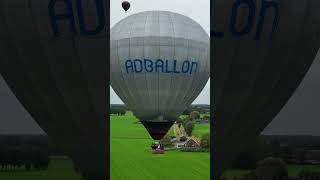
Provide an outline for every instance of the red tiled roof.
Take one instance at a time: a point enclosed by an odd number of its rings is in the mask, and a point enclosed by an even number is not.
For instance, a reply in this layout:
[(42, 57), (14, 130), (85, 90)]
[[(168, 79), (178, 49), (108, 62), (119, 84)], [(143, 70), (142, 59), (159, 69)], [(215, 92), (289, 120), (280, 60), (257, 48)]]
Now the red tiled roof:
[(198, 139), (194, 136), (192, 136), (191, 139), (199, 145), (201, 144), (200, 140)]

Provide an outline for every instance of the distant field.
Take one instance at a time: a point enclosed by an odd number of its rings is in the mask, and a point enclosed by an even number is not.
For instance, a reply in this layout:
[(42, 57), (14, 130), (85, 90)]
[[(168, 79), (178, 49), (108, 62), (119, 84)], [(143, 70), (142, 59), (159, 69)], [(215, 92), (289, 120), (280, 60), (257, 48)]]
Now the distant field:
[[(150, 147), (152, 140), (144, 128), (142, 124), (136, 123), (137, 120), (130, 112), (124, 116), (112, 116), (111, 119), (111, 180), (195, 180), (193, 179), (202, 180), (209, 180), (210, 174), (210, 153), (194, 153), (175, 151), (168, 151), (163, 155), (154, 155), (150, 153)], [(205, 125), (201, 125), (196, 127), (195, 133), (200, 133), (204, 131)]]
[(5, 172), (0, 172), (0, 180), (83, 180), (79, 175), (75, 173), (72, 162), (70, 160), (62, 158), (56, 158), (52, 158), (52, 159), (48, 170), (42, 171), (33, 171), (17, 170)]

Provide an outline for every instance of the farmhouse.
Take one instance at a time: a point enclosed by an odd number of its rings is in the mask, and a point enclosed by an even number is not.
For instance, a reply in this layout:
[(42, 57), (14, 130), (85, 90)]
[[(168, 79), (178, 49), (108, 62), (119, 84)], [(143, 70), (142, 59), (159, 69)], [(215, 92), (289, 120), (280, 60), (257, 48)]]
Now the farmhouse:
[(187, 138), (185, 141), (181, 141), (176, 138), (172, 139), (171, 142), (173, 147), (178, 149), (183, 148), (200, 148), (201, 144), (201, 143), (196, 137), (192, 136), (193, 137), (187, 137)]

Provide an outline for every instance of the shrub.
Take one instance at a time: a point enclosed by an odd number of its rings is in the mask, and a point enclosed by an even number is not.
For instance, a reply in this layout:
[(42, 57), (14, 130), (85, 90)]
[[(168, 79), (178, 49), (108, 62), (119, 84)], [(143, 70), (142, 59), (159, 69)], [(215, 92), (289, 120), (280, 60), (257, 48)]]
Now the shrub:
[(210, 133), (206, 133), (202, 135), (201, 142), (201, 147), (204, 148), (210, 148)]
[(80, 172), (80, 169), (79, 165), (74, 161), (73, 160), (73, 165), (74, 169), (77, 174), (80, 174), (81, 170)]
[(208, 115), (204, 115), (203, 118), (204, 119), (210, 120), (210, 116)]
[(185, 152), (209, 152), (210, 150), (209, 149), (197, 148), (181, 148), (180, 151)]
[(250, 172), (242, 177), (234, 177), (234, 179), (232, 180), (260, 180), (252, 170), (251, 172)]
[(257, 167), (255, 171), (255, 174), (259, 179), (264, 180), (280, 180), (288, 177), (288, 172), (286, 163), (282, 160), (283, 159), (277, 158), (269, 157), (257, 163)]

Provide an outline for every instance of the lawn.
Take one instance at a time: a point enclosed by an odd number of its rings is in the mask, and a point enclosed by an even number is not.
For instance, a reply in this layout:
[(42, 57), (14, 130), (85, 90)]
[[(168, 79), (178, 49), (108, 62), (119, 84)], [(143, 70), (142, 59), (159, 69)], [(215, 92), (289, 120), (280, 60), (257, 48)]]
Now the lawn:
[[(153, 142), (144, 128), (130, 112), (123, 116), (111, 116), (111, 158), (110, 162), (111, 168), (111, 180), (182, 180), (208, 180), (210, 173), (210, 160), (210, 153), (194, 153), (174, 151), (168, 151), (163, 155), (154, 155), (150, 153), (149, 145)], [(49, 169), (44, 171), (29, 171), (19, 170), (4, 172), (0, 172), (0, 180), (59, 180), (83, 180), (79, 175), (75, 173), (72, 162), (68, 159), (63, 157), (52, 157)], [(316, 171), (320, 172), (320, 166), (306, 165), (288, 165), (289, 176), (296, 177), (298, 173), (304, 170)], [(196, 124), (193, 134), (199, 138), (204, 133), (209, 132), (209, 124)], [(224, 175), (227, 179), (231, 180), (236, 176), (241, 176), (250, 171), (236, 170), (228, 170)]]
[[(152, 140), (144, 128), (142, 124), (138, 123), (136, 118), (130, 113), (128, 113), (124, 116), (111, 116), (111, 158), (110, 162), (111, 166), (111, 180), (160, 180), (164, 179), (169, 180), (195, 180), (193, 179), (202, 180), (208, 180), (210, 176), (210, 153), (195, 153), (175, 151), (168, 151), (163, 155), (155, 155), (150, 153), (150, 147)], [(204, 132), (205, 126), (201, 124), (197, 125), (194, 132), (199, 133)]]
[(202, 135), (206, 133), (209, 133), (210, 131), (210, 124), (208, 123), (204, 123), (200, 124), (195, 124), (195, 127), (192, 133), (192, 135), (197, 137), (197, 138), (201, 139)]
[(19, 170), (15, 170), (4, 172), (0, 172), (0, 180), (83, 180), (79, 175), (75, 173), (72, 162), (68, 159), (61, 157), (55, 157), (51, 159), (51, 162), (48, 170), (42, 171), (26, 171), (23, 169)]

